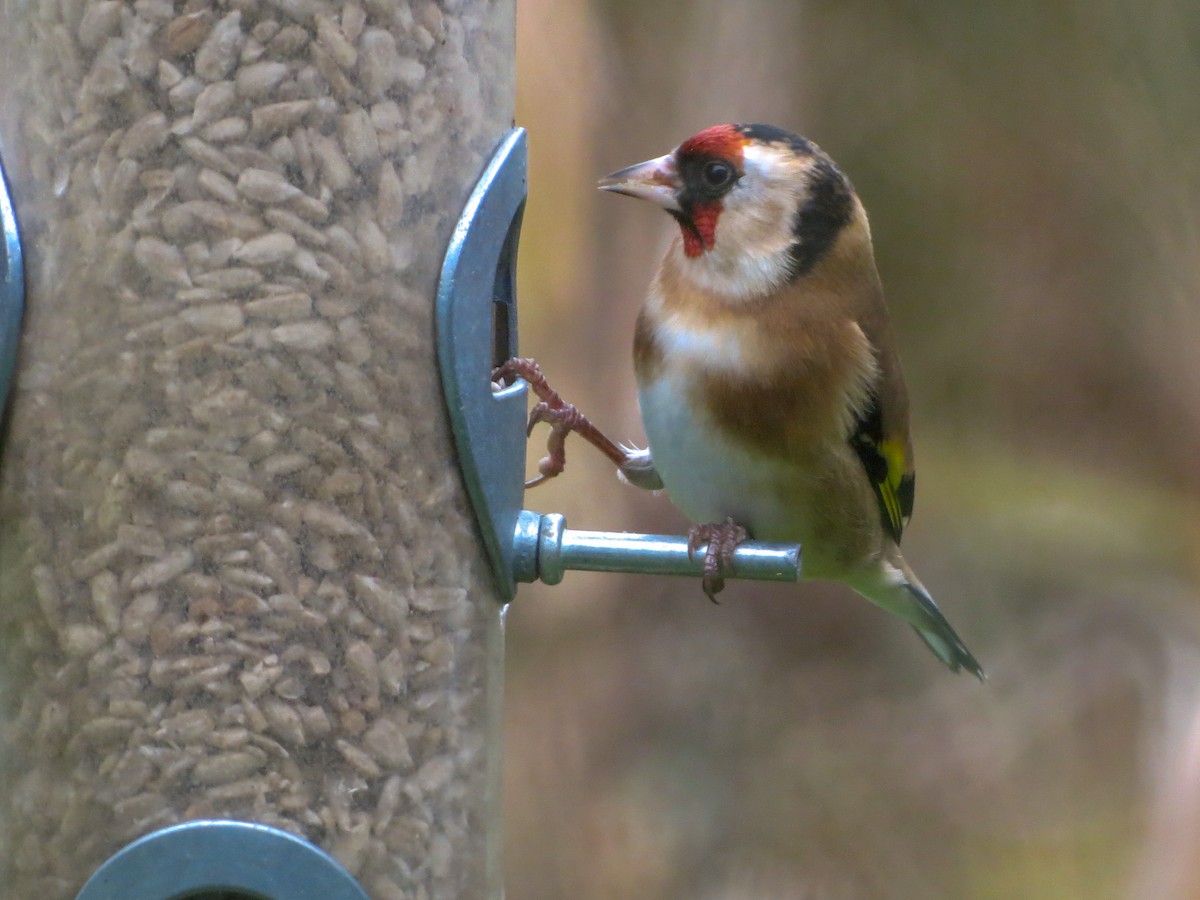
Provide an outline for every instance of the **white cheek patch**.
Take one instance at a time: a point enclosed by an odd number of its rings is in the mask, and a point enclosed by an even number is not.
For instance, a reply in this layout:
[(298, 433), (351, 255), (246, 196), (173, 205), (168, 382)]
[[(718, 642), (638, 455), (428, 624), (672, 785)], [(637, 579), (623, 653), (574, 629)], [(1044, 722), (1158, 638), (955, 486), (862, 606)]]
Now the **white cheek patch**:
[(779, 165), (780, 155), (776, 149), (750, 143), (744, 148), (743, 163), (744, 174), (734, 189), (745, 197), (747, 202), (754, 203), (759, 201), (767, 186), (773, 179), (772, 177)]

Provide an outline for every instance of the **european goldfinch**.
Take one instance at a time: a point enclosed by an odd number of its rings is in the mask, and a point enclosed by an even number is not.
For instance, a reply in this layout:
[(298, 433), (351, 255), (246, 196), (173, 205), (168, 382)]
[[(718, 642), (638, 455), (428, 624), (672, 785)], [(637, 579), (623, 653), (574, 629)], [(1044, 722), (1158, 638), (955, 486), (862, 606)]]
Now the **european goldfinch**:
[[(602, 189), (650, 200), (665, 209), (680, 225), (655, 276), (636, 324), (634, 354), (639, 403), (649, 450), (626, 454), (621, 471), (639, 487), (663, 487), (675, 505), (702, 528), (692, 534), (710, 545), (709, 559), (725, 558), (742, 538), (801, 543), (804, 577), (840, 580), (872, 602), (907, 621), (947, 666), (984, 677), (980, 665), (949, 624), (901, 554), (899, 542), (913, 509), (914, 477), (907, 395), (874, 257), (866, 213), (846, 175), (815, 144), (772, 125), (718, 125), (700, 132), (661, 157), (616, 172), (599, 182)], [(706, 591), (720, 590), (720, 561), (709, 568)]]

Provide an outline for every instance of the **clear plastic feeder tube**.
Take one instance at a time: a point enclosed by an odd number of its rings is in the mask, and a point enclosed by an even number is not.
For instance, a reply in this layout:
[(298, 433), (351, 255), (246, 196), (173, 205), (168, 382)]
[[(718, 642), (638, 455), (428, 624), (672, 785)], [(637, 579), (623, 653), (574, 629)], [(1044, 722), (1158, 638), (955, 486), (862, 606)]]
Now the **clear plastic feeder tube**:
[(442, 253), (462, 204), (513, 115), (513, 0), (221, 0), (4, 0), (0, 33), (0, 145), (25, 243), (29, 297), (0, 476), (0, 883), (11, 900), (72, 898), (91, 873), (121, 846), (163, 826), (199, 818), (230, 818), (279, 826), (331, 851), (375, 899), (500, 896), (497, 841), (501, 615), (459, 480), (437, 382), (431, 312)]

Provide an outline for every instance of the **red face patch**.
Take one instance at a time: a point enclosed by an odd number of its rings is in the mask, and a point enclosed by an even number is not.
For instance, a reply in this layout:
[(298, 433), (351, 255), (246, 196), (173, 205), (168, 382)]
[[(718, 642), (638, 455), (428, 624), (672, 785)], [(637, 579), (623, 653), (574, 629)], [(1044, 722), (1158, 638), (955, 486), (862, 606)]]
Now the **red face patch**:
[(724, 124), (707, 128), (686, 140), (679, 147), (677, 152), (680, 157), (691, 156), (697, 157), (712, 156), (725, 158), (740, 164), (743, 157), (743, 148), (747, 140), (734, 125)]
[(715, 243), (716, 228), (722, 209), (722, 202), (716, 201), (709, 203), (695, 205), (691, 212), (690, 227), (684, 224), (681, 228), (685, 255), (692, 258), (696, 257), (706, 250), (712, 250)]

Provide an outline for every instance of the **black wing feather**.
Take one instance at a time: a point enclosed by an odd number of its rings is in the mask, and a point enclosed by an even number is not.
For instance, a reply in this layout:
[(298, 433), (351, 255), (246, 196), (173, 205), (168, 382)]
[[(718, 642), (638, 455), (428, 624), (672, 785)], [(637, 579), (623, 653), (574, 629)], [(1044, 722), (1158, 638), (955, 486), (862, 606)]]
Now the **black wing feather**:
[(915, 493), (915, 473), (907, 470), (906, 448), (903, 443), (889, 438), (884, 434), (882, 409), (878, 395), (873, 392), (866, 407), (857, 417), (850, 441), (862, 464), (877, 498), (883, 529), (899, 544), (904, 528), (912, 513)]

